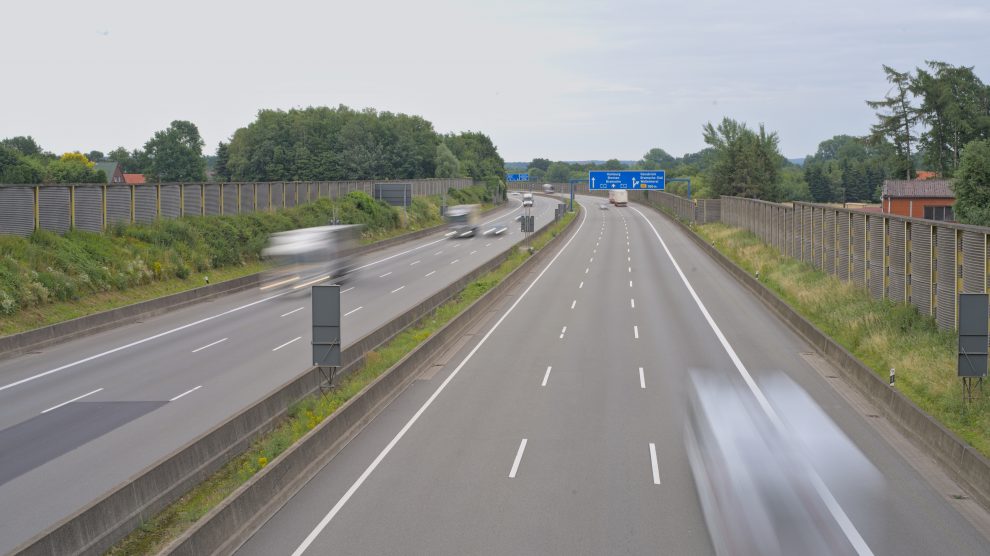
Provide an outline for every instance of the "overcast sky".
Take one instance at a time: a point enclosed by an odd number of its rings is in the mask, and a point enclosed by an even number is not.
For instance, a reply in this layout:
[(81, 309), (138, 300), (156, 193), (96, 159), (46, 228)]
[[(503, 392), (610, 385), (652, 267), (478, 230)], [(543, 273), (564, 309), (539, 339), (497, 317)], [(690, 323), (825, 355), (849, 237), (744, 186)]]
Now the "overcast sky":
[(175, 118), (197, 123), (210, 154), (239, 127), (250, 124), (258, 110), (341, 104), (424, 116), (440, 132), (476, 130), (490, 135), (505, 160), (637, 159), (654, 146), (677, 156), (704, 148), (701, 125), (729, 117), (779, 132), (782, 153), (791, 158), (813, 153), (820, 141), (840, 133), (865, 134), (875, 117), (863, 100), (881, 98), (889, 91), (880, 64), (906, 70), (923, 65), (926, 58), (973, 66), (984, 81), (990, 83), (990, 2), (986, 0), (802, 0), (555, 1), (534, 0), (298, 1), (32, 1), (3, 0), (0, 21), (0, 138), (29, 134), (54, 153), (138, 147)]

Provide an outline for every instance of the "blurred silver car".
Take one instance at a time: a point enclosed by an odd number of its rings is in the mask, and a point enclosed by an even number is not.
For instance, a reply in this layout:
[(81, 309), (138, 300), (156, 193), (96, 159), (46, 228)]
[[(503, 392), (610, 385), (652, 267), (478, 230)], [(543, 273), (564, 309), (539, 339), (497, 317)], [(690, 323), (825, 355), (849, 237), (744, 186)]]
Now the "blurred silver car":
[(305, 283), (315, 279), (340, 279), (356, 267), (356, 253), (359, 243), (362, 225), (330, 225), (285, 231), (271, 234), (267, 245), (262, 251), (262, 258), (275, 262), (275, 267), (265, 277), (265, 283), (280, 285), (284, 283)]

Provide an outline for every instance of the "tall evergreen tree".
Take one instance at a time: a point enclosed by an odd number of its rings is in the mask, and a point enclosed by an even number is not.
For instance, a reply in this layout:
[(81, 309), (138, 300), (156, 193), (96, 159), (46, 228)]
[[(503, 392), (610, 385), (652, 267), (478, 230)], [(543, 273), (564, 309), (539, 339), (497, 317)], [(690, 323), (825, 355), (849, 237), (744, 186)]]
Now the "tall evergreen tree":
[(914, 127), (918, 119), (917, 110), (913, 108), (909, 97), (911, 89), (911, 77), (910, 72), (899, 72), (884, 64), (883, 69), (887, 76), (887, 81), (893, 85), (892, 89), (882, 101), (866, 101), (867, 105), (877, 111), (878, 123), (871, 127), (875, 139), (885, 138), (890, 140), (895, 147), (898, 159), (902, 168), (905, 179), (912, 179), (914, 171), (912, 156), (912, 149), (916, 138), (914, 134)]

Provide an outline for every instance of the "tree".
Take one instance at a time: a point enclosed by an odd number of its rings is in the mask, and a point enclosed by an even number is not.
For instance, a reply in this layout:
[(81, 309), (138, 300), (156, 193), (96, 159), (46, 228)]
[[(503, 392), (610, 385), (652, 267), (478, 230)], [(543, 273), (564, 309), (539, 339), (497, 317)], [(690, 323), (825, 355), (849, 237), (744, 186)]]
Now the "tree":
[(91, 150), (86, 156), (87, 159), (92, 162), (104, 162), (106, 159), (104, 154), (100, 151), (96, 150)]
[(43, 181), (44, 173), (40, 162), (33, 158), (24, 156), (19, 150), (0, 142), (0, 183), (13, 184), (37, 184)]
[(217, 180), (224, 181), (229, 181), (231, 178), (230, 172), (228, 167), (229, 157), (229, 144), (222, 141), (217, 144), (216, 159), (214, 165), (214, 174)]
[(915, 140), (913, 129), (918, 119), (918, 115), (916, 109), (912, 107), (909, 97), (911, 86), (911, 77), (909, 72), (898, 72), (889, 66), (883, 65), (883, 69), (887, 76), (887, 81), (894, 86), (891, 91), (896, 89), (896, 93), (887, 95), (882, 101), (866, 101), (868, 106), (877, 110), (878, 123), (871, 127), (873, 135), (876, 140), (883, 138), (889, 139), (895, 147), (902, 172), (906, 179), (911, 179), (914, 172), (912, 157), (912, 144)]
[(602, 167), (603, 170), (614, 171), (619, 171), (625, 169), (625, 165), (617, 159), (612, 159), (606, 160)]
[(925, 61), (931, 71), (918, 68), (911, 82), (911, 92), (922, 100), (917, 112), (919, 117), (928, 127), (921, 135), (920, 144), (925, 153), (924, 160), (929, 167), (947, 176), (951, 176), (958, 166), (962, 147), (973, 140), (990, 138), (990, 89), (975, 74), (972, 67), (956, 67), (939, 61)]
[(549, 169), (551, 162), (549, 159), (543, 158), (534, 158), (528, 166), (532, 169), (533, 168), (537, 168), (545, 172)]
[(45, 154), (39, 144), (30, 136), (17, 136), (0, 141), (0, 146), (11, 148), (25, 156), (41, 156)]
[(454, 178), (460, 176), (460, 163), (456, 157), (446, 144), (442, 142), (437, 145), (437, 149), (435, 165), (436, 167), (435, 176), (439, 178)]
[(49, 164), (46, 170), (46, 181), (50, 183), (107, 183), (107, 177), (103, 170), (95, 170), (93, 162), (89, 161), (85, 155), (77, 152), (63, 154), (59, 159)]
[(651, 148), (637, 165), (640, 169), (647, 170), (652, 170), (669, 169), (675, 164), (676, 159), (661, 148)]
[(804, 169), (804, 175), (812, 201), (820, 203), (832, 201), (832, 190), (830, 182), (823, 172), (822, 163), (816, 161), (811, 163), (806, 163)]
[(761, 123), (758, 132), (751, 130), (744, 124), (725, 117), (716, 129), (710, 122), (703, 127), (705, 142), (713, 147), (715, 157), (714, 164), (707, 172), (713, 193), (717, 195), (731, 195), (776, 200), (778, 196), (779, 169), (786, 161), (778, 150), (779, 138), (775, 132), (768, 133)]
[(192, 181), (205, 181), (205, 163), (202, 156), (203, 141), (195, 124), (187, 121), (177, 120), (172, 122), (167, 129), (156, 132), (144, 147), (150, 161), (150, 173), (153, 179), (169, 182)]
[(544, 177), (547, 182), (556, 183), (565, 183), (569, 181), (571, 171), (571, 167), (567, 163), (561, 162), (553, 162), (549, 167)]
[(978, 140), (968, 143), (962, 150), (959, 167), (952, 186), (956, 199), (954, 207), (954, 215), (960, 222), (983, 226), (990, 226), (990, 140)]

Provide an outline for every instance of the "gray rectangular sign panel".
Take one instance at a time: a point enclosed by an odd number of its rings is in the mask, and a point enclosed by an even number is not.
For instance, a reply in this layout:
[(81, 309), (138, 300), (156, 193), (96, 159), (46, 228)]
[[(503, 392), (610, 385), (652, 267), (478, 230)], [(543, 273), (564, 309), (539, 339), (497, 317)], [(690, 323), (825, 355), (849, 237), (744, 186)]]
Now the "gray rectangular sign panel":
[(408, 207), (412, 199), (412, 184), (374, 184), (373, 198), (385, 201), (390, 205), (395, 206)]
[(963, 293), (959, 295), (958, 309), (958, 350), (957, 371), (959, 377), (986, 377), (988, 370), (988, 308), (988, 294), (982, 293)]
[(314, 366), (337, 367), (341, 366), (340, 285), (314, 285), (312, 289), (312, 349)]

